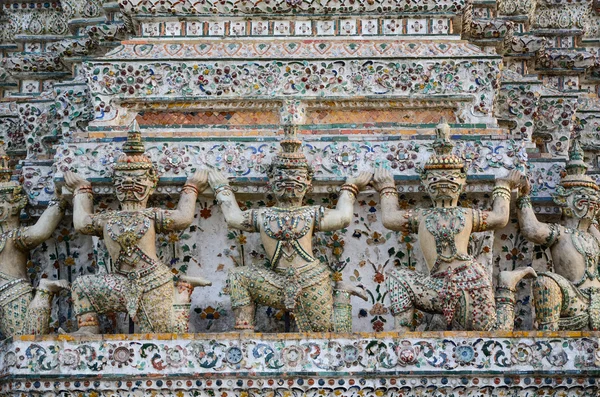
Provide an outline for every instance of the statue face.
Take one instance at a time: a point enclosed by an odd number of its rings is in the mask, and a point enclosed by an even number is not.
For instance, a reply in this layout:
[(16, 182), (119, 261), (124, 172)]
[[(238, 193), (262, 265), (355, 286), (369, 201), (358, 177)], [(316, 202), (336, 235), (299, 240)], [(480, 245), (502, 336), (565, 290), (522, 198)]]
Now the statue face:
[(600, 198), (595, 190), (586, 188), (582, 188), (578, 189), (573, 189), (567, 197), (567, 206), (572, 212), (574, 217), (581, 219), (588, 219), (593, 220), (596, 216), (600, 207)]
[(466, 182), (466, 175), (459, 170), (430, 170), (425, 173), (422, 182), (427, 192), (433, 201), (445, 200), (446, 201), (457, 201), (461, 193)]
[(24, 197), (19, 195), (20, 197), (15, 196), (15, 194), (11, 193), (0, 193), (0, 222), (6, 221), (9, 217), (19, 216), (21, 210), (24, 206)]
[(270, 182), (272, 190), (279, 202), (288, 202), (302, 200), (312, 184), (308, 174), (308, 170), (304, 168), (292, 168), (290, 169), (275, 169), (270, 177)]
[(113, 180), (117, 197), (120, 202), (141, 202), (147, 199), (151, 195), (155, 188), (156, 183), (151, 171), (146, 169), (142, 169), (140, 170), (131, 170), (123, 171), (119, 170), (115, 171)]

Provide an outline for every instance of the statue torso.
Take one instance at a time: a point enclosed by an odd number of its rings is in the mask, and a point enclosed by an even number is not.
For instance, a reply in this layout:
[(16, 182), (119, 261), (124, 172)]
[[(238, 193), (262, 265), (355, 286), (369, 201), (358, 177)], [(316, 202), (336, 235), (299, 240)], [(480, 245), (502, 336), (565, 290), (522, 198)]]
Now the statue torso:
[(297, 266), (316, 261), (312, 254), (312, 238), (314, 226), (317, 221), (318, 213), (320, 207), (310, 206), (292, 208), (292, 209), (273, 207), (262, 210), (259, 215), (261, 238), (269, 259), (272, 268), (286, 268), (292, 266)]
[(600, 287), (600, 275), (598, 271), (598, 262), (600, 258), (600, 245), (597, 240), (591, 233), (556, 225), (560, 230), (560, 238), (551, 246), (552, 259), (554, 266), (554, 271), (558, 274), (566, 278), (579, 288)]
[[(7, 232), (0, 234), (0, 272), (9, 277), (21, 279), (28, 279), (29, 277), (27, 273), (26, 265), (28, 256), (26, 249), (19, 243), (21, 228), (17, 228)], [(8, 282), (4, 277), (0, 277), (0, 286)]]
[(419, 216), (419, 227), (418, 232), (419, 242), (425, 259), (431, 272), (443, 271), (454, 266), (465, 262), (472, 259), (468, 254), (468, 243), (472, 227), (471, 211), (461, 207), (453, 207), (449, 208), (433, 208), (421, 210)]
[(149, 257), (153, 260), (158, 260), (156, 253), (156, 234), (154, 226), (154, 213), (153, 209), (149, 209), (138, 211), (112, 211), (101, 214), (100, 225), (103, 229), (103, 234), (107, 248), (114, 262), (121, 271), (127, 271), (145, 266), (148, 262), (144, 260), (145, 255)]

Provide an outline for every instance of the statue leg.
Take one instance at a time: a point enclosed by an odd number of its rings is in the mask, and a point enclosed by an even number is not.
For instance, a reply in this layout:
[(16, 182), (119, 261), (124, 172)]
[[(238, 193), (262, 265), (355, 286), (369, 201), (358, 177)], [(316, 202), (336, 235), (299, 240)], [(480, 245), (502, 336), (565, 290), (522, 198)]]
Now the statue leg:
[(540, 274), (533, 285), (534, 304), (536, 313), (536, 318), (539, 330), (558, 330), (563, 298), (561, 289), (557, 282), (544, 274)]
[(495, 296), (497, 320), (495, 329), (499, 330), (512, 331), (514, 328), (514, 324), (516, 297), (516, 286), (522, 279), (529, 278), (534, 278), (538, 276), (532, 267), (525, 267), (511, 271), (501, 271), (498, 278), (498, 285)]
[(187, 333), (189, 330), (189, 314), (191, 306), (191, 298), (194, 288), (212, 285), (212, 282), (201, 277), (194, 277), (185, 275), (181, 275), (178, 281), (174, 283), (173, 296), (173, 328), (171, 332), (176, 333)]
[(55, 280), (41, 279), (33, 299), (29, 305), (26, 321), (23, 330), (23, 334), (34, 335), (49, 334), (49, 324), (51, 316), (52, 302), (54, 295), (62, 289), (68, 288), (69, 284), (66, 280)]
[(1, 306), (0, 307), (0, 331), (5, 338), (23, 334), (24, 327), (27, 322), (27, 313), (34, 296), (34, 292), (29, 282), (24, 279), (20, 282), (3, 291), (0, 297)]
[(126, 311), (125, 295), (123, 292), (127, 290), (128, 284), (124, 276), (109, 273), (108, 274), (88, 275), (78, 277), (72, 284), (72, 295), (74, 312), (77, 318), (79, 328), (76, 334), (96, 334), (100, 333), (98, 314), (110, 312)]
[(438, 281), (408, 269), (395, 269), (389, 273), (386, 282), (387, 291), (391, 301), (390, 310), (394, 318), (395, 330), (400, 333), (409, 331), (414, 328), (413, 323), (415, 309), (420, 309), (432, 313), (442, 313), (441, 303), (439, 300), (439, 293), (442, 289), (442, 285), (434, 284)]
[(304, 332), (326, 332), (333, 331), (333, 288), (329, 277), (326, 277), (317, 283), (309, 286), (303, 287), (294, 312), (299, 331)]
[(136, 324), (138, 325), (140, 333), (171, 333), (175, 332), (177, 327), (174, 326), (173, 303), (173, 293), (174, 283), (171, 281), (144, 293), (141, 299), (140, 306), (136, 315)]
[(180, 280), (174, 283), (173, 302), (173, 330), (170, 332), (177, 333), (187, 333), (189, 329), (188, 325), (189, 323), (189, 313), (191, 305), (191, 296), (195, 287), (191, 284)]
[(363, 287), (350, 285), (340, 281), (335, 282), (333, 298), (333, 312), (334, 332), (352, 332), (352, 310), (351, 297), (352, 295), (357, 296), (368, 302), (368, 298)]
[(280, 309), (284, 308), (283, 302), (284, 298), (283, 289), (283, 278), (271, 271), (253, 266), (244, 266), (231, 269), (229, 272), (227, 282), (231, 303), (235, 318), (235, 324), (234, 329), (241, 330), (254, 330), (255, 324), (255, 314), (256, 304), (260, 304)]

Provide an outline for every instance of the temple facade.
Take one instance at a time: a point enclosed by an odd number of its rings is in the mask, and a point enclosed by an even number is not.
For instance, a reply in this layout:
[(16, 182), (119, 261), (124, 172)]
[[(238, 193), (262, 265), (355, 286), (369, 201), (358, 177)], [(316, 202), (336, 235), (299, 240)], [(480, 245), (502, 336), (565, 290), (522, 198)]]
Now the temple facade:
[(406, 396), (600, 396), (600, 249), (597, 214), (600, 209), (600, 2), (593, 0), (192, 0), (6, 0), (0, 3), (0, 138), (6, 153), (0, 156), (0, 327), (0, 395), (13, 396)]

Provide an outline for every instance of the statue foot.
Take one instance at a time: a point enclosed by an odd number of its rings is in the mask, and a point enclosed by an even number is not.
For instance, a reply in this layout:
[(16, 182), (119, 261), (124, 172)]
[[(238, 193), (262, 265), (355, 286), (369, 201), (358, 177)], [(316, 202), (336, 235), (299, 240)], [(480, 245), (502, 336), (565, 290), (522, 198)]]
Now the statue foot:
[(336, 282), (335, 287), (336, 290), (340, 290), (345, 291), (352, 295), (362, 298), (364, 301), (368, 301), (368, 296), (367, 296), (365, 288), (361, 285), (356, 286), (352, 285), (342, 282)]
[(92, 326), (88, 327), (81, 327), (76, 331), (70, 333), (70, 335), (82, 335), (87, 336), (92, 335), (96, 335), (100, 333), (99, 327), (95, 327)]
[(39, 284), (38, 289), (47, 291), (51, 293), (56, 293), (63, 289), (68, 289), (69, 285), (68, 281), (64, 280), (51, 280), (42, 278)]
[(62, 327), (58, 329), (58, 334), (61, 335), (75, 335), (73, 336), (80, 335), (88, 335), (86, 336), (92, 335), (96, 335), (100, 333), (100, 330), (98, 326), (80, 326), (79, 329), (73, 332), (69, 332), (65, 331)]
[(208, 280), (201, 277), (195, 277), (184, 275), (183, 275), (178, 278), (182, 281), (188, 283), (194, 287), (212, 286), (212, 282)]
[(516, 287), (517, 283), (524, 279), (536, 278), (537, 274), (533, 268), (529, 267), (525, 267), (510, 271), (504, 271), (500, 272), (499, 277), (498, 286), (505, 289), (514, 290)]

